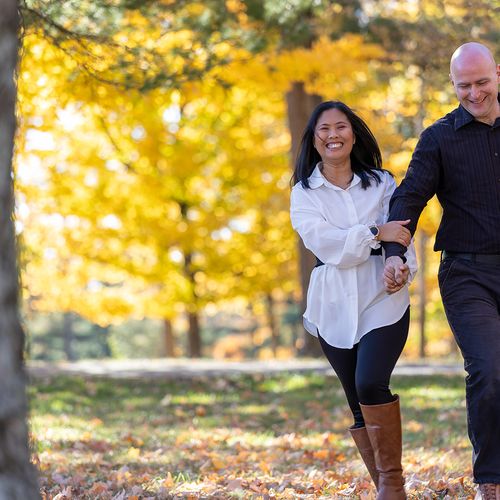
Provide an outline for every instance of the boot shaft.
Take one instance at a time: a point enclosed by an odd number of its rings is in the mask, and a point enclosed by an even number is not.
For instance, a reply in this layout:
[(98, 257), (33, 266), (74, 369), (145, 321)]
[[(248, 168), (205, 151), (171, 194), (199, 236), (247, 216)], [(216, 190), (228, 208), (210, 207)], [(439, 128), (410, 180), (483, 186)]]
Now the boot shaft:
[(402, 435), (399, 399), (396, 395), (396, 400), (390, 403), (378, 405), (360, 405), (363, 415), (368, 435), (373, 448), (376, 467), (379, 476), (377, 500), (402, 500), (406, 499), (401, 461), (402, 457)]
[(379, 477), (375, 462), (374, 451), (370, 441), (366, 427), (359, 428), (348, 428), (364, 463), (376, 487), (378, 487)]

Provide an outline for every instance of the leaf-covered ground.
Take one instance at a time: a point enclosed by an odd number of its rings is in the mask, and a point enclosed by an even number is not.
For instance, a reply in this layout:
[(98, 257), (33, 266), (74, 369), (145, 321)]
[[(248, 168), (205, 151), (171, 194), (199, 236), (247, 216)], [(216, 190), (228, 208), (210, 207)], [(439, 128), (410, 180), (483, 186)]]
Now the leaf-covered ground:
[[(47, 499), (185, 499), (214, 498), (265, 499), (374, 498), (374, 490), (346, 431), (351, 422), (339, 383), (333, 376), (288, 374), (276, 376), (244, 376), (173, 381), (89, 379), (70, 377), (34, 381), (31, 387), (31, 424), (35, 462), (39, 465), (42, 496)], [(471, 451), (466, 432), (463, 377), (393, 377), (393, 390), (400, 394), (403, 410), (404, 438), (404, 464), (408, 494), (411, 499), (473, 499), (474, 487), (471, 478)]]

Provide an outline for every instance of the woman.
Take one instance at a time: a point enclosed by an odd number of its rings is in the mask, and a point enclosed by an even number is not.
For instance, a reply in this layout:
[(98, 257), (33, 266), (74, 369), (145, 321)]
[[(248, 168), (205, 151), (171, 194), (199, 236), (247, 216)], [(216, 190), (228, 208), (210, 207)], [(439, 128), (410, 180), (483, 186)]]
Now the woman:
[(304, 243), (317, 257), (317, 263), (311, 275), (303, 324), (307, 331), (318, 338), (324, 353), (340, 379), (354, 418), (354, 425), (349, 429), (378, 491), (377, 500), (397, 500), (406, 498), (401, 464), (402, 444), (399, 398), (389, 390), (390, 377), (407, 339), (409, 324), (409, 294), (406, 286), (395, 287), (389, 294), (385, 290), (382, 279), (384, 266), (381, 242), (398, 242), (409, 247), (406, 262), (401, 268), (406, 282), (416, 271), (416, 260), (409, 230), (404, 227), (409, 221), (386, 222), (390, 198), (396, 186), (392, 174), (382, 169), (381, 154), (375, 138), (363, 120), (342, 102), (330, 101), (321, 104), (315, 109), (304, 132), (292, 181), (291, 206), (291, 221)]

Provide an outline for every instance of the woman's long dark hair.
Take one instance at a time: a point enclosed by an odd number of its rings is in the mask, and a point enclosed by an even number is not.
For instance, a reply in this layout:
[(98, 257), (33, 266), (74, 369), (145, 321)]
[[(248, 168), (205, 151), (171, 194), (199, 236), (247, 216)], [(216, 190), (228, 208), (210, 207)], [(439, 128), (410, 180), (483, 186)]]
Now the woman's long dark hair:
[(369, 188), (372, 178), (377, 184), (381, 182), (379, 173), (382, 169), (382, 158), (380, 150), (374, 135), (364, 121), (345, 104), (339, 101), (327, 101), (318, 105), (312, 113), (304, 132), (302, 138), (291, 182), (293, 186), (300, 181), (305, 188), (309, 188), (308, 178), (321, 158), (314, 146), (314, 140), (316, 125), (322, 113), (331, 109), (336, 109), (345, 114), (351, 125), (356, 139), (350, 155), (352, 171), (360, 177), (363, 189)]

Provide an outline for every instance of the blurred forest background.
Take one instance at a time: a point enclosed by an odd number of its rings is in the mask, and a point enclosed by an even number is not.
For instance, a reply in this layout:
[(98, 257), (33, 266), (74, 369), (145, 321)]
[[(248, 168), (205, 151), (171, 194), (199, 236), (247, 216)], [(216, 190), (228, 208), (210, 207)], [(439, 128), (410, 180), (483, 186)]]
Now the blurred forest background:
[[(16, 228), (19, 237), (24, 319), (30, 360), (73, 360), (85, 358), (209, 357), (233, 359), (315, 355), (315, 347), (301, 327), (302, 295), (312, 263), (290, 226), (288, 210), (292, 164), (302, 129), (312, 108), (321, 100), (343, 100), (368, 121), (382, 148), (385, 164), (401, 181), (420, 131), (457, 104), (448, 76), (449, 56), (458, 45), (474, 39), (486, 43), (499, 58), (499, 0), (201, 0), (70, 0), (25, 0), (21, 7), (24, 26), (22, 58), (19, 74), (18, 127), (15, 152)], [(454, 356), (457, 351), (443, 312), (436, 280), (439, 256), (431, 250), (441, 211), (434, 199), (423, 213), (416, 236), (421, 271), (411, 288), (413, 317), (406, 357)]]

